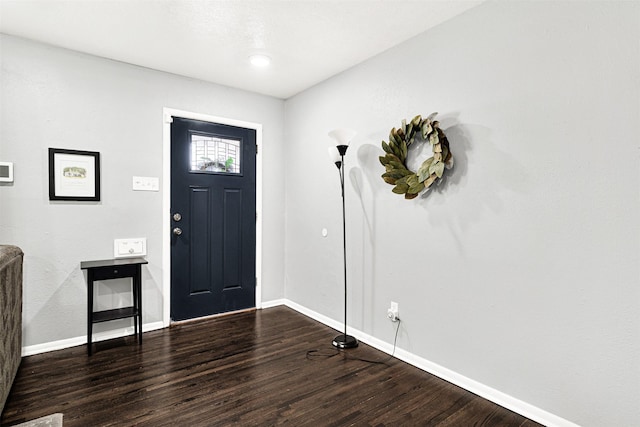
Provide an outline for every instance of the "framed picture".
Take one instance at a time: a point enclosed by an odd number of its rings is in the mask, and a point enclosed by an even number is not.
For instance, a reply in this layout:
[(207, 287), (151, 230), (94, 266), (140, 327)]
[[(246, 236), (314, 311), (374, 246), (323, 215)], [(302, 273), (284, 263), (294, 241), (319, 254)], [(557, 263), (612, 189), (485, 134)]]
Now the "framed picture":
[(49, 148), (49, 200), (76, 201), (100, 201), (100, 153), (96, 152)]

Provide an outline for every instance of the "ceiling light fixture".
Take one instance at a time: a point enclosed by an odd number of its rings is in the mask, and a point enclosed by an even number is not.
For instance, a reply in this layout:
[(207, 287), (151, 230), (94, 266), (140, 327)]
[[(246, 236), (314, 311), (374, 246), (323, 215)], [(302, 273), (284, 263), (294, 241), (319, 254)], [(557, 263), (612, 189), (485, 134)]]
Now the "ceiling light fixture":
[(263, 54), (254, 54), (249, 57), (249, 60), (252, 65), (256, 67), (264, 67), (268, 66), (271, 62), (271, 58), (270, 57)]

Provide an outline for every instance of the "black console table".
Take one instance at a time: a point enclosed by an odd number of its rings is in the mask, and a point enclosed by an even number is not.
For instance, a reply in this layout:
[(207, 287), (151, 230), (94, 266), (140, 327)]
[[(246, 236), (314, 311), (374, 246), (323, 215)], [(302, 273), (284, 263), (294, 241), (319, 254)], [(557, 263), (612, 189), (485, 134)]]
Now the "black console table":
[[(87, 341), (87, 349), (89, 357), (92, 353), (92, 340), (93, 324), (113, 320), (132, 317), (134, 318), (134, 334), (138, 339), (140, 344), (142, 344), (142, 295), (141, 266), (149, 262), (142, 258), (123, 258), (121, 259), (116, 259), (92, 261), (85, 261), (81, 262), (81, 269), (87, 269), (88, 294)], [(120, 308), (93, 312), (94, 282), (128, 277), (132, 278), (133, 306)]]

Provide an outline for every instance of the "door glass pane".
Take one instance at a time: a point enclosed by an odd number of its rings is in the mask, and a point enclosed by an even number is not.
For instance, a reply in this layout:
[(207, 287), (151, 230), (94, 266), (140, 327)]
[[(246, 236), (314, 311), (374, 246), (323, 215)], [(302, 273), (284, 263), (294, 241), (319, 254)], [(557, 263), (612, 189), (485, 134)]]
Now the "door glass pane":
[(204, 172), (234, 174), (240, 174), (240, 151), (241, 140), (226, 139), (209, 135), (205, 135), (191, 134), (191, 154), (190, 171), (195, 172)]

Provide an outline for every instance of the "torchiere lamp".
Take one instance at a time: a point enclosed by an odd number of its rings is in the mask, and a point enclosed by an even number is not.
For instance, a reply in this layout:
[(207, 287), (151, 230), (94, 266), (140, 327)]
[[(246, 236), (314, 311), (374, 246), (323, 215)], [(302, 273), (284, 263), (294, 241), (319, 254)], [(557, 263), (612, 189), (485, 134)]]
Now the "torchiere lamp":
[(343, 349), (354, 348), (358, 346), (358, 341), (353, 336), (347, 335), (347, 278), (346, 255), (346, 233), (345, 210), (344, 173), (344, 158), (350, 141), (355, 135), (354, 131), (347, 129), (337, 129), (329, 132), (329, 136), (335, 139), (338, 142), (336, 147), (329, 146), (329, 155), (331, 159), (335, 164), (339, 171), (342, 199), (343, 227), (343, 246), (344, 268), (344, 333), (335, 337), (332, 343), (336, 348)]

